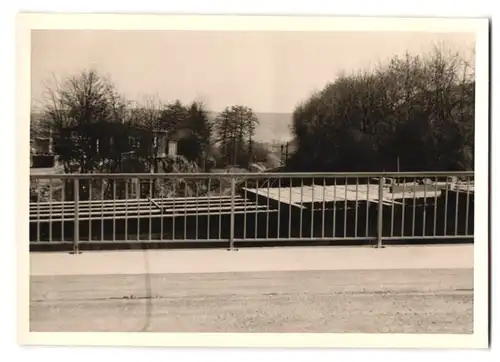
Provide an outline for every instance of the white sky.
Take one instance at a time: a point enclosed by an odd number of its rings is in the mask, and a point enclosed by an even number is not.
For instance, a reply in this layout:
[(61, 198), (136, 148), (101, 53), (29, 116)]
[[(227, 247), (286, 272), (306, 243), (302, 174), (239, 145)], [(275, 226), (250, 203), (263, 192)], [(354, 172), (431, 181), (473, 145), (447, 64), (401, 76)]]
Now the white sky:
[(163, 31), (61, 30), (37, 30), (32, 32), (32, 105), (37, 106), (43, 97), (43, 80), (50, 80), (54, 74), (57, 78), (75, 74), (84, 69), (93, 68), (110, 78), (127, 98), (138, 101), (145, 96), (157, 95), (164, 101), (180, 100), (185, 102), (203, 100), (211, 110), (217, 111), (234, 104), (242, 104), (253, 108), (255, 112), (268, 112), (291, 113), (299, 101), (305, 100), (312, 91), (320, 89), (340, 72), (365, 68), (407, 51), (418, 53), (425, 51), (435, 44), (444, 43), (453, 48), (471, 54), (475, 44), (474, 34), (459, 33), (345, 32), (271, 32)]

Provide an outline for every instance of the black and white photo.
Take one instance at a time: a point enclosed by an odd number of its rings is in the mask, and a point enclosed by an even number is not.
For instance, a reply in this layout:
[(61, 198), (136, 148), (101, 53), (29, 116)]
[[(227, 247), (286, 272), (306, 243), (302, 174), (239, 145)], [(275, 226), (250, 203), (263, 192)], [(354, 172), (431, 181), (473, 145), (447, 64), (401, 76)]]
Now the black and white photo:
[(29, 315), (29, 332), (35, 335), (78, 332), (141, 333), (138, 338), (148, 338), (149, 333), (195, 333), (279, 335), (282, 341), (296, 333), (312, 336), (388, 335), (403, 336), (402, 345), (415, 346), (410, 340), (420, 335), (430, 347), (456, 335), (458, 345), (484, 345), (487, 341), (486, 287), (487, 269), (487, 143), (487, 22), (480, 19), (398, 19), (356, 19), (336, 18), (324, 19), (290, 18), (290, 28), (281, 27), (280, 18), (243, 17), (226, 28), (207, 15), (207, 26), (169, 26), (169, 16), (164, 16), (164, 27), (153, 28), (161, 19), (144, 17), (142, 29), (130, 14), (130, 26), (112, 15), (117, 27), (86, 14), (53, 28), (39, 27), (26, 14), (25, 33), (28, 43), (29, 84), (22, 112), (29, 120), (29, 177), (25, 234)]

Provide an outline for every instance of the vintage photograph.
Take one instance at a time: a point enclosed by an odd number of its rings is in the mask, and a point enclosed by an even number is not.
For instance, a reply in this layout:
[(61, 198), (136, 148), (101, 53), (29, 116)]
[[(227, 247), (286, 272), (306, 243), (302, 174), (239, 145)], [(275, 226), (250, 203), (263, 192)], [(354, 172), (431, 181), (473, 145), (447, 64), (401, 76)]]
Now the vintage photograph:
[(475, 216), (488, 210), (475, 210), (475, 161), (488, 155), (475, 153), (476, 126), (477, 104), (476, 68), (478, 35), (465, 26), (464, 31), (384, 30), (382, 26), (376, 30), (297, 31), (276, 30), (96, 29), (30, 29), (29, 180), (29, 332), (333, 333), (463, 335), (475, 334)]

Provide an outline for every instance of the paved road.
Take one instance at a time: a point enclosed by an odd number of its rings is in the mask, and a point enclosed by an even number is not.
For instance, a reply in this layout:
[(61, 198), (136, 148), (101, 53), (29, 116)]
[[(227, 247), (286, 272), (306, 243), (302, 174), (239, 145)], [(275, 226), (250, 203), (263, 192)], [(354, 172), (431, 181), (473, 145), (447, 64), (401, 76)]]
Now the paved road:
[(236, 252), (220, 250), (184, 250), (100, 252), (89, 252), (78, 255), (59, 253), (31, 253), (30, 324), (32, 331), (91, 331), (222, 332), (329, 332), (454, 333), (471, 333), (473, 326), (473, 247), (469, 245), (443, 246), (393, 247), (383, 249), (356, 247), (243, 249)]
[(408, 270), (316, 271), (189, 274), (120, 275), (54, 276), (34, 276), (31, 281), (31, 331), (91, 331), (136, 332), (140, 331), (163, 332), (341, 332), (368, 333), (386, 332), (397, 333), (471, 333), (473, 328), (473, 273), (471, 269), (412, 269)]

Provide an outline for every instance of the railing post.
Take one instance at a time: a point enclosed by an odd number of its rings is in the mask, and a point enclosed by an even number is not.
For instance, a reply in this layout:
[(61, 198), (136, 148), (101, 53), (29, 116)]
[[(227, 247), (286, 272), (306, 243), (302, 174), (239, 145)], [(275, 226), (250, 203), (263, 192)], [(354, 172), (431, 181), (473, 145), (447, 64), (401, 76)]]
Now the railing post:
[(79, 247), (79, 193), (80, 189), (79, 184), (79, 179), (75, 178), (74, 181), (74, 225), (73, 250), (70, 254), (80, 254)]
[[(137, 178), (134, 180), (135, 186), (135, 190), (136, 194), (135, 194), (137, 202), (138, 208), (139, 209), (140, 202), (141, 196), (141, 189), (140, 180), (141, 179)], [(139, 243), (140, 239), (140, 223), (141, 221), (139, 215), (137, 218), (137, 240)], [(116, 194), (112, 202), (116, 203), (116, 198), (115, 200)], [(114, 231), (115, 233), (117, 232), (115, 231)], [(124, 221), (127, 222), (129, 221)]]
[(377, 248), (382, 248), (383, 246), (382, 242), (383, 232), (383, 191), (384, 183), (385, 181), (383, 177), (380, 177), (379, 180), (378, 198), (377, 229)]
[(229, 239), (230, 243), (229, 250), (232, 251), (236, 250), (234, 247), (234, 242), (235, 220), (235, 208), (236, 186), (236, 177), (233, 175), (231, 179), (231, 204), (230, 225), (230, 235)]

